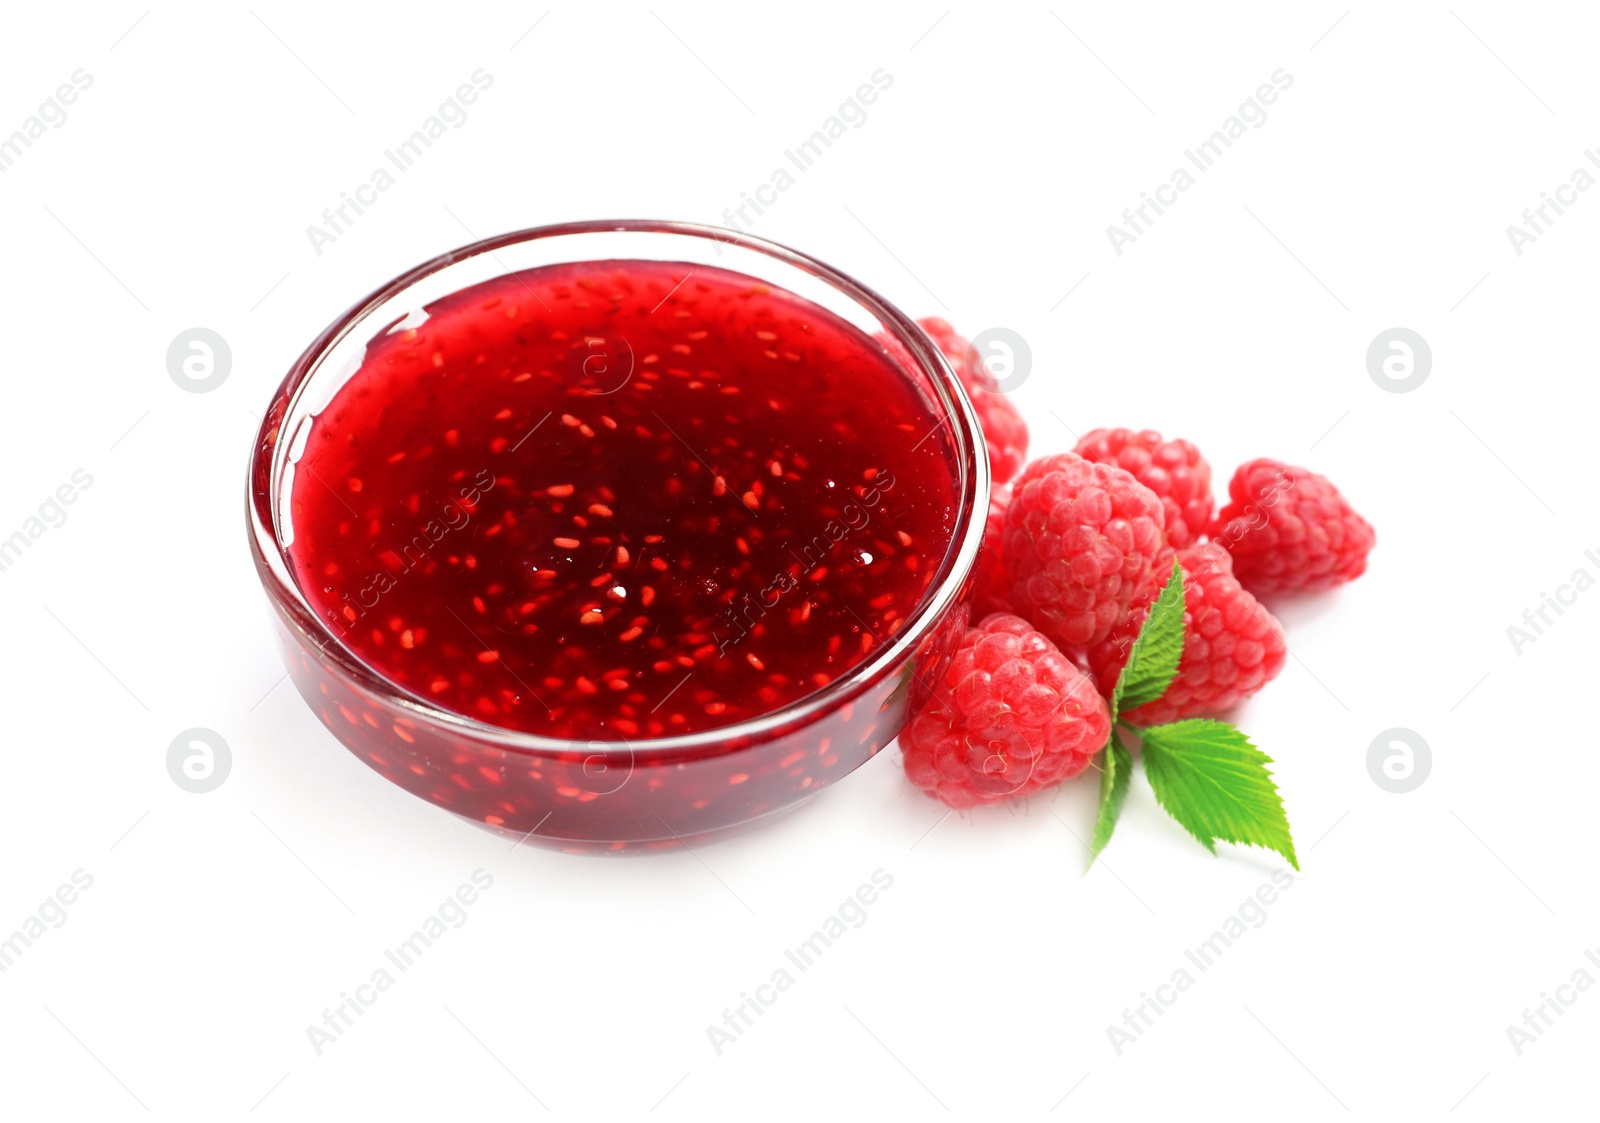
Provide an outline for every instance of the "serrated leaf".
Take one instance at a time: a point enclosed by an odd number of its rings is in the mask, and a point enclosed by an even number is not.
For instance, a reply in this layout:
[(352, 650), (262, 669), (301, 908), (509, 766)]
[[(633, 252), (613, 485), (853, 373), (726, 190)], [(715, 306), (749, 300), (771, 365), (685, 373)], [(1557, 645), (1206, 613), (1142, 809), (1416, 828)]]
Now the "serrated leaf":
[(1181, 566), (1174, 560), (1172, 573), (1158, 598), (1153, 602), (1121, 672), (1112, 699), (1113, 721), (1123, 709), (1131, 709), (1162, 697), (1177, 673), (1184, 645), (1185, 594)]
[(1091, 865), (1110, 840), (1130, 786), (1133, 762), (1129, 751), (1122, 742), (1117, 732), (1113, 729), (1106, 747), (1101, 754), (1101, 768), (1099, 808), (1090, 847), (1089, 865)]
[(1214, 854), (1217, 840), (1263, 847), (1281, 854), (1298, 870), (1291, 832), (1276, 785), (1266, 765), (1273, 762), (1233, 725), (1208, 719), (1191, 719), (1142, 729), (1142, 757), (1149, 782), (1160, 805)]

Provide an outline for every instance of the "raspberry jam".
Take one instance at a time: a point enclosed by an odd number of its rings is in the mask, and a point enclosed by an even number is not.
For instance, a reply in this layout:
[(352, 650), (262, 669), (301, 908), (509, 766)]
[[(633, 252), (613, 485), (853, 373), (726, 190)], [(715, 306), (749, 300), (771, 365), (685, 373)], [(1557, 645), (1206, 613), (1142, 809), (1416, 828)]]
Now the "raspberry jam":
[[(311, 652), (291, 651), (297, 686), (345, 743), (391, 779), (463, 815), (506, 829), (589, 843), (682, 836), (792, 803), (796, 793), (848, 771), (898, 733), (916, 663), (837, 715), (834, 729), (811, 728), (751, 756), (749, 738), (734, 738), (693, 768), (650, 742), (743, 723), (795, 704), (862, 665), (910, 623), (942, 570), (962, 515), (961, 484), (942, 411), (883, 343), (815, 304), (746, 276), (702, 265), (615, 260), (526, 269), (452, 294), (372, 339), (358, 368), (316, 417), (293, 469), (288, 566), (311, 607), (349, 653), (407, 694), (480, 723), (577, 743), (572, 753), (529, 760), (464, 733), (442, 754), (404, 709), (328, 680)], [(582, 804), (605, 796), (612, 823), (559, 817), (564, 802)]]

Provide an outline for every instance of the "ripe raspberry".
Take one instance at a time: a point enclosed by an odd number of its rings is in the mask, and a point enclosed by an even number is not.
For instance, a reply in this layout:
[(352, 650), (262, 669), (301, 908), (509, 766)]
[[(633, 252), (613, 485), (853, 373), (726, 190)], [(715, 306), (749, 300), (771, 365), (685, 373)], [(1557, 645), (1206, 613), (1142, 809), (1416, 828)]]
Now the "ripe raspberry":
[(1008, 398), (998, 390), (998, 383), (971, 348), (968, 340), (958, 334), (948, 322), (935, 316), (917, 321), (944, 353), (972, 401), (988, 446), (992, 476), (999, 482), (1009, 481), (1024, 464), (1028, 442), (1028, 430), (1020, 414)]
[(1011, 578), (1012, 603), (1035, 627), (1061, 644), (1082, 647), (1101, 642), (1130, 606), (1160, 588), (1162, 574), (1170, 572), (1172, 551), (1164, 539), (1164, 510), (1156, 495), (1120, 468), (1088, 461), (1074, 453), (1059, 453), (1030, 463), (1014, 483), (1012, 502), (1007, 506), (1002, 555)]
[[(1177, 555), (1184, 574), (1185, 605), (1184, 646), (1177, 675), (1162, 698), (1130, 710), (1124, 716), (1136, 725), (1150, 725), (1229, 710), (1251, 696), (1281, 671), (1287, 654), (1282, 626), (1235, 578), (1231, 556), (1214, 542), (1193, 546)], [(1105, 641), (1087, 650), (1088, 666), (1101, 692), (1109, 696), (1149, 610), (1152, 597), (1129, 613)]]
[(949, 358), (959, 357), (964, 359), (969, 341), (959, 335), (951, 324), (941, 317), (922, 317), (916, 322)]
[(1086, 459), (1123, 468), (1161, 498), (1165, 510), (1168, 544), (1180, 550), (1200, 540), (1211, 522), (1214, 507), (1211, 491), (1211, 468), (1191, 442), (1179, 439), (1167, 441), (1155, 430), (1136, 431), (1121, 428), (1094, 430), (1080, 439), (1074, 450)]
[(1002, 539), (1004, 531), (1005, 511), (1011, 500), (1010, 485), (1001, 484), (994, 488), (989, 505), (982, 543), (977, 557), (974, 599), (972, 613), (974, 618), (980, 620), (995, 612), (1009, 613), (1013, 611), (1010, 602), (1010, 580), (1002, 554)]
[(932, 702), (914, 716), (900, 737), (906, 774), (922, 791), (956, 809), (1034, 793), (1082, 772), (1109, 737), (1109, 709), (1089, 678), (1046, 638), (1017, 616), (995, 613), (966, 633)]
[(1375, 531), (1347, 502), (1331, 482), (1322, 476), (1269, 459), (1258, 459), (1240, 466), (1229, 483), (1230, 501), (1222, 508), (1212, 526), (1211, 537), (1231, 552), (1239, 582), (1257, 595), (1277, 591), (1319, 591), (1353, 579), (1365, 572), (1367, 555), (1375, 543)]

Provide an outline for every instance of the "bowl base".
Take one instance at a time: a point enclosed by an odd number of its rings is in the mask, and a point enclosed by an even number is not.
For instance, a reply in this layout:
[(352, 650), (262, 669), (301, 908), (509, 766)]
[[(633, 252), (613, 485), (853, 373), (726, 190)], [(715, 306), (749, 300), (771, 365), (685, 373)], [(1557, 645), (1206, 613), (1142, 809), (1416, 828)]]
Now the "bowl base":
[(605, 840), (601, 839), (564, 837), (538, 831), (518, 832), (454, 812), (456, 818), (511, 842), (512, 850), (523, 845), (556, 852), (596, 856), (635, 856), (689, 850), (746, 834), (806, 805), (815, 797), (815, 792), (799, 800), (742, 822), (689, 835), (668, 835), (654, 839)]

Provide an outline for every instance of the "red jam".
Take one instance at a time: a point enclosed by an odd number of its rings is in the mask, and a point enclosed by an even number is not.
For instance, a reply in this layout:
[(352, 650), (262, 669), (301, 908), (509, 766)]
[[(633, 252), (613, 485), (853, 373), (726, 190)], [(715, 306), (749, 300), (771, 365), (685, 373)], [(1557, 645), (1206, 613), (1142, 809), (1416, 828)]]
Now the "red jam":
[(294, 472), (290, 562), (303, 593), (352, 653), (412, 695), (484, 723), (563, 739), (644, 740), (697, 732), (748, 720), (798, 701), (860, 665), (907, 624), (939, 569), (957, 519), (958, 484), (935, 410), (877, 341), (814, 304), (729, 271), (674, 263), (610, 261), (542, 268), (500, 278), (437, 301), (417, 326), (397, 325), (371, 343), (361, 366), (318, 417)]

